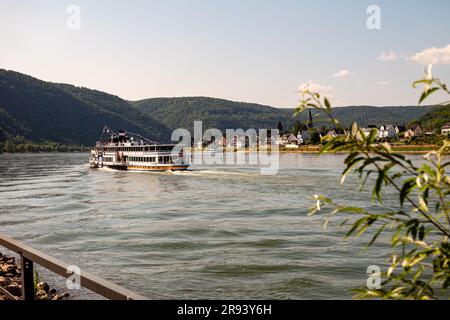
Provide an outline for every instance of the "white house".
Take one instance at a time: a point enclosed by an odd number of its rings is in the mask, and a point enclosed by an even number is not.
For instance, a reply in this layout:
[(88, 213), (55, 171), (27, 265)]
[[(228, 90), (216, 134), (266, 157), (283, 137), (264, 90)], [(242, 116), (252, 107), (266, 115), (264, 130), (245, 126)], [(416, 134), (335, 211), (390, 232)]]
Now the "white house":
[(277, 142), (278, 145), (283, 147), (283, 146), (287, 148), (298, 148), (299, 145), (303, 143), (303, 140), (300, 134), (297, 136), (296, 136), (293, 134), (283, 134), (282, 136), (278, 137)]
[(413, 126), (405, 132), (405, 138), (408, 138), (422, 136), (423, 134), (423, 132), (420, 126)]
[(288, 143), (292, 144), (290, 143), (298, 144), (298, 139), (294, 134), (290, 134), (287, 139)]
[(277, 145), (282, 146), (284, 146), (289, 143), (288, 140), (288, 136), (285, 134), (281, 134), (283, 135), (278, 136), (277, 141)]
[(382, 139), (394, 137), (397, 135), (396, 128), (392, 125), (383, 125), (379, 128), (379, 132), (378, 135), (379, 139)]
[(441, 129), (441, 134), (444, 135), (449, 135), (450, 133), (450, 123), (447, 123), (443, 125)]

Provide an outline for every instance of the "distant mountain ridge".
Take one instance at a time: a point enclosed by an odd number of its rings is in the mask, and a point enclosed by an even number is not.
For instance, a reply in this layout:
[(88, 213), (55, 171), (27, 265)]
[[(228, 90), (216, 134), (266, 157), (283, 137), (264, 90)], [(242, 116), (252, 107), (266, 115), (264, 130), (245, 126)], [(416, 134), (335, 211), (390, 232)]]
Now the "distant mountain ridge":
[[(221, 99), (205, 97), (182, 97), (180, 98), (154, 98), (131, 102), (138, 109), (173, 129), (181, 127), (192, 130), (194, 120), (203, 120), (203, 128), (217, 128), (223, 131), (227, 128), (241, 128), (245, 130), (249, 128), (276, 128), (279, 120), (285, 128), (290, 128), (296, 120), (306, 123), (306, 112), (293, 119), (294, 109), (283, 109), (249, 103), (237, 102)], [(360, 126), (372, 124), (379, 126), (385, 124), (404, 125), (423, 116), (437, 107), (411, 106), (385, 107), (361, 106), (333, 108), (333, 113), (346, 127), (357, 121)], [(323, 114), (317, 110), (312, 111), (315, 126), (330, 126)]]
[(93, 145), (100, 136), (105, 124), (113, 128), (125, 128), (132, 132), (138, 132), (145, 136), (150, 136), (156, 139), (167, 140), (171, 132), (169, 128), (133, 107), (130, 103), (118, 97), (94, 90), (80, 88), (70, 85), (45, 82), (32, 77), (11, 71), (0, 70), (0, 140), (10, 136), (20, 135), (34, 142), (47, 141), (69, 144)]
[[(134, 101), (127, 101), (117, 96), (96, 90), (78, 87), (72, 85), (46, 82), (17, 72), (0, 69), (0, 141), (18, 135), (35, 142), (49, 141), (66, 144), (74, 144), (93, 145), (100, 135), (104, 124), (115, 130), (124, 129), (163, 142), (170, 141), (171, 131), (177, 128), (192, 129), (194, 121), (203, 121), (203, 129), (214, 128), (221, 129), (276, 128), (280, 120), (286, 129), (293, 125), (295, 120), (306, 121), (306, 115), (302, 114), (296, 120), (292, 117), (294, 109), (282, 109), (251, 103), (236, 102), (222, 99), (202, 97), (156, 98)], [(334, 109), (335, 116), (348, 126), (355, 120), (362, 126), (370, 124), (405, 124), (422, 117), (435, 108), (411, 106), (413, 107), (378, 107), (360, 106)], [(315, 126), (327, 125), (318, 111), (313, 111)]]

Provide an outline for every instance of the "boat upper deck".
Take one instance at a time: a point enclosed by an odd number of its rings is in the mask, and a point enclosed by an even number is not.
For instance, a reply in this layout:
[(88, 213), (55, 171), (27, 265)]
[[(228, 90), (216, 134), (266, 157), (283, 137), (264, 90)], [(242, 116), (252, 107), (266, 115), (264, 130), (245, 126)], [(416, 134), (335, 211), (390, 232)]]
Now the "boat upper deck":
[(111, 143), (107, 144), (98, 144), (94, 147), (96, 151), (111, 152), (156, 152), (171, 152), (176, 145), (170, 144), (153, 145), (145, 144), (141, 144), (137, 145), (128, 143), (120, 143), (118, 144)]

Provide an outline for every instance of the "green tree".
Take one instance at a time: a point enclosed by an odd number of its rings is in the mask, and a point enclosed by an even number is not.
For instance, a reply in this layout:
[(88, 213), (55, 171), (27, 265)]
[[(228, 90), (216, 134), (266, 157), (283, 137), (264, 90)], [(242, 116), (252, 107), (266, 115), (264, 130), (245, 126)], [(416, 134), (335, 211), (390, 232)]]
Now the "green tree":
[(296, 120), (291, 130), (290, 129), (290, 133), (294, 134), (296, 137), (302, 130), (306, 130), (306, 126), (301, 124), (302, 123), (298, 120)]
[[(393, 152), (389, 143), (375, 144), (376, 132), (375, 128), (367, 137), (356, 123), (352, 124), (350, 137), (335, 137), (322, 147), (321, 153), (344, 151), (348, 153), (341, 179), (342, 185), (350, 173), (356, 173), (360, 180), (360, 190), (369, 185), (372, 190), (372, 201), (377, 202), (381, 210), (372, 211), (368, 209), (340, 203), (323, 195), (314, 195), (315, 205), (310, 211), (310, 215), (323, 214), (327, 223), (331, 217), (341, 216), (341, 225), (349, 227), (346, 237), (355, 236), (372, 233), (368, 248), (382, 236), (390, 236), (392, 251), (388, 269), (382, 273), (383, 281), (380, 289), (358, 288), (356, 298), (411, 299), (436, 299), (449, 294), (450, 278), (450, 202), (448, 198), (450, 191), (450, 177), (445, 171), (450, 165), (444, 155), (449, 152), (450, 144), (449, 140), (444, 140), (441, 148), (426, 155), (423, 164), (418, 166), (403, 155)], [(325, 113), (333, 124), (339, 127), (341, 122), (332, 115), (332, 108), (328, 99), (317, 92), (313, 92), (306, 88), (302, 93), (302, 100), (297, 113), (311, 107), (319, 109)], [(422, 103), (432, 93), (441, 90), (450, 94), (445, 85), (428, 74), (425, 79), (417, 81), (413, 85), (424, 84), (424, 89), (419, 102)], [(385, 206), (382, 197), (382, 189), (398, 195), (398, 207)]]
[(7, 153), (12, 153), (16, 151), (15, 145), (13, 141), (11, 139), (7, 139), (4, 146), (4, 151)]
[(311, 138), (310, 137), (310, 142), (312, 145), (316, 145), (320, 144), (321, 140), (320, 134), (317, 130), (313, 129), (311, 129), (307, 130), (309, 131)]
[(25, 152), (25, 144), (21, 143), (17, 145), (16, 146), (16, 152), (21, 152), (19, 153)]

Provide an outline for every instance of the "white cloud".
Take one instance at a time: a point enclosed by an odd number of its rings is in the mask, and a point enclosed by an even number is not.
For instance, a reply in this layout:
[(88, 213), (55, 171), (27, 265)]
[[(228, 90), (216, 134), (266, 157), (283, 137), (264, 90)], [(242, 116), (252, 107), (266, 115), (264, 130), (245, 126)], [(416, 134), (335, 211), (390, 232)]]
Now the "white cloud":
[(393, 61), (397, 59), (397, 54), (396, 54), (391, 50), (387, 52), (383, 51), (382, 51), (377, 58), (377, 60), (382, 61), (388, 62), (389, 61)]
[(355, 72), (350, 71), (346, 69), (344, 69), (342, 70), (337, 72), (332, 75), (333, 78), (342, 78), (350, 76), (355, 74)]
[(323, 85), (316, 83), (313, 82), (313, 81), (309, 81), (305, 83), (304, 83), (299, 86), (299, 92), (303, 92), (308, 91), (315, 93), (318, 93), (325, 94), (329, 93), (334, 89), (330, 86)]
[(382, 86), (387, 86), (392, 84), (391, 80), (381, 80), (383, 81), (378, 81), (378, 84)]
[(334, 89), (332, 86), (319, 84), (312, 81), (307, 81), (309, 82), (304, 83), (299, 86), (299, 93), (302, 94), (302, 92), (309, 91), (313, 93), (320, 93), (322, 97), (323, 96), (326, 96), (332, 105), (335, 106), (340, 103), (340, 100), (336, 97), (335, 97), (333, 93)]
[(417, 53), (408, 59), (421, 64), (424, 65), (432, 64), (433, 65), (445, 64), (444, 65), (450, 64), (450, 43), (445, 47), (440, 48), (432, 47), (428, 48), (421, 51)]

